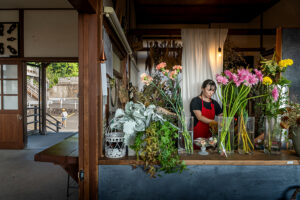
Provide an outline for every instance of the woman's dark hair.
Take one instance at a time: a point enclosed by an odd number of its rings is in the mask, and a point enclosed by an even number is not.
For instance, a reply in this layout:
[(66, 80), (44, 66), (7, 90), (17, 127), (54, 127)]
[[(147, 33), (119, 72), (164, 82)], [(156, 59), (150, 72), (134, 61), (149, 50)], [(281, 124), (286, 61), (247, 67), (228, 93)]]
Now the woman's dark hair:
[[(204, 81), (201, 88), (203, 89), (207, 87), (208, 85), (215, 88), (216, 90), (216, 85), (214, 81), (210, 79), (208, 79)], [(200, 97), (202, 95), (202, 91), (201, 90)]]

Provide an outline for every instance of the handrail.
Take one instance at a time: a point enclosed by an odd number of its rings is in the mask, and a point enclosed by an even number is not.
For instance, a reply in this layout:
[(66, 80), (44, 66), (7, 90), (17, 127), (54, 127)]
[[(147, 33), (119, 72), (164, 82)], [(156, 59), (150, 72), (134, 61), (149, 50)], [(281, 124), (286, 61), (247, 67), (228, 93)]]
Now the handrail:
[[(56, 119), (48, 113), (46, 113), (46, 119), (45, 119), (49, 124), (54, 126), (55, 128), (56, 126), (56, 131), (55, 129), (51, 127), (46, 124), (46, 127), (52, 130), (53, 131), (58, 133), (61, 128), (60, 126), (61, 122), (60, 121)], [(29, 122), (27, 122), (27, 125), (34, 123), (34, 131), (37, 131), (37, 125), (39, 122), (39, 118), (40, 114), (36, 111), (40, 108), (37, 106), (33, 106), (35, 107), (28, 107), (27, 110), (31, 110), (32, 109), (34, 110), (34, 114), (27, 115), (27, 112), (26, 115), (27, 118), (30, 117), (34, 116), (34, 120)], [(55, 121), (54, 122), (49, 120), (48, 118), (47, 120), (47, 116), (51, 118), (51, 119)]]

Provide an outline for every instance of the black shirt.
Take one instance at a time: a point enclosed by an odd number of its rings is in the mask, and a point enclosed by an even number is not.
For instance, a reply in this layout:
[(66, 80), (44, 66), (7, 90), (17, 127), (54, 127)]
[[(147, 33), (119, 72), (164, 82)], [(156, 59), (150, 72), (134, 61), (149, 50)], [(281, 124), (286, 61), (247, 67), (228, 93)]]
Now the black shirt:
[[(199, 96), (193, 98), (190, 104), (190, 108), (191, 116), (195, 117), (194, 118), (194, 127), (196, 126), (199, 120), (197, 118), (193, 110), (200, 110), (202, 112), (202, 99), (199, 98)], [(213, 104), (214, 104), (215, 114), (216, 115), (218, 115), (222, 113), (222, 110), (218, 102), (213, 99), (211, 99)], [(211, 102), (209, 102), (203, 101), (203, 104), (205, 108), (211, 110)]]

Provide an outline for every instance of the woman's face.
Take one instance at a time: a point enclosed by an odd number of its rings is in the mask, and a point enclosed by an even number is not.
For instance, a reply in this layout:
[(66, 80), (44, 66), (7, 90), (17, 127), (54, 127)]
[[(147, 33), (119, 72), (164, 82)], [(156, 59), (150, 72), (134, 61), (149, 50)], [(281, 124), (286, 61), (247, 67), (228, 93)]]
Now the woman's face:
[(214, 94), (216, 89), (215, 86), (209, 85), (208, 85), (204, 88), (202, 88), (202, 95), (207, 98), (211, 98), (213, 94)]

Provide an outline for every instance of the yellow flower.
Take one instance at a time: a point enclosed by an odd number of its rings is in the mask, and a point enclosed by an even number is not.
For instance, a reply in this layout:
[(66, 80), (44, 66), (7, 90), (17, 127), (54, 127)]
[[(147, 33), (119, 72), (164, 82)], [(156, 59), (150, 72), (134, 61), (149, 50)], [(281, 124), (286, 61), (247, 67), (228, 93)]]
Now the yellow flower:
[(293, 60), (291, 59), (286, 59), (287, 65), (289, 66), (293, 65)]
[(280, 68), (287, 67), (287, 64), (285, 60), (280, 60), (278, 64)]
[(272, 83), (272, 79), (269, 77), (267, 76), (263, 78), (263, 84), (266, 85), (271, 85)]
[(279, 66), (281, 68), (293, 65), (293, 60), (291, 59), (285, 59), (280, 61), (279, 62), (278, 64)]

